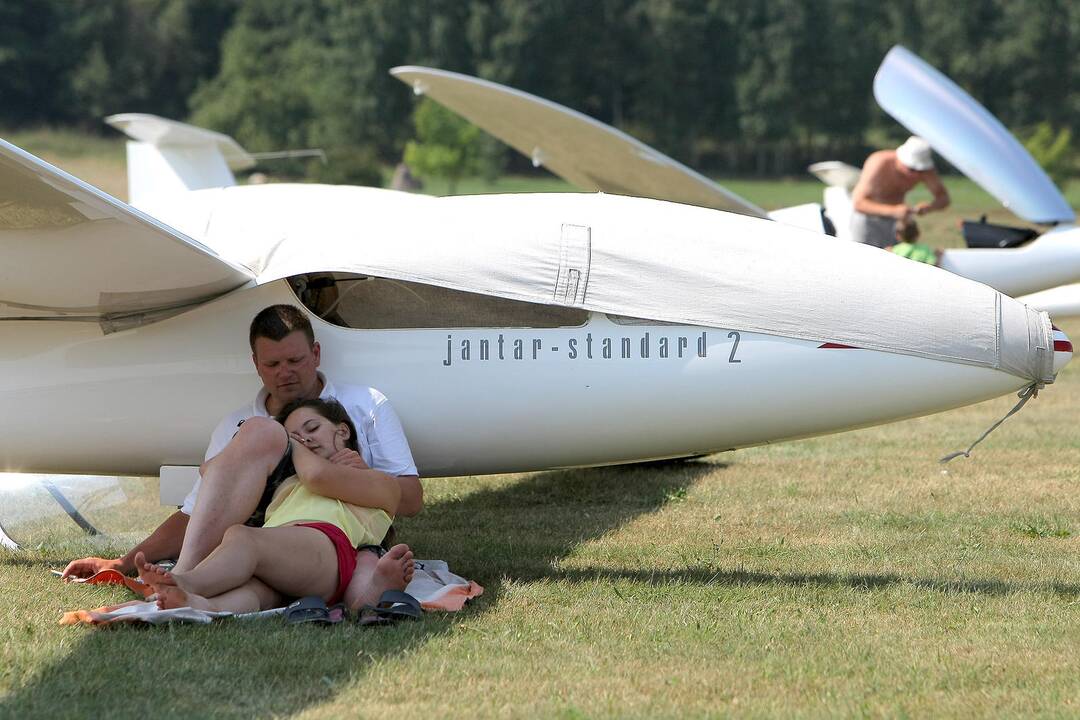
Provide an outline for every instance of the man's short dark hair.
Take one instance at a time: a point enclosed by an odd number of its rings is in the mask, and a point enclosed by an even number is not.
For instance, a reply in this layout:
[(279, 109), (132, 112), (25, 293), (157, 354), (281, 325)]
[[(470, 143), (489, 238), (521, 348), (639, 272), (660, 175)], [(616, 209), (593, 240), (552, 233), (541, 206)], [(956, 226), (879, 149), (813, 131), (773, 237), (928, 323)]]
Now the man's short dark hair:
[(251, 322), (249, 334), (249, 343), (253, 352), (256, 339), (261, 338), (266, 338), (275, 342), (280, 341), (292, 332), (301, 331), (305, 334), (310, 345), (314, 344), (314, 331), (308, 318), (300, 309), (292, 305), (284, 304), (279, 304), (266, 307), (255, 316)]

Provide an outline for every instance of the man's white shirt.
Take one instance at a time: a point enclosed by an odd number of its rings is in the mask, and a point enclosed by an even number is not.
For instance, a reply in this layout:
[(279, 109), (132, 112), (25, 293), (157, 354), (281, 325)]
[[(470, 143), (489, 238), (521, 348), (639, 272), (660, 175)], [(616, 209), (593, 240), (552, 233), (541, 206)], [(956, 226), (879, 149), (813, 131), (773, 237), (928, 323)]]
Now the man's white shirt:
[[(401, 423), (386, 397), (374, 388), (348, 385), (334, 386), (321, 372), (319, 376), (323, 382), (322, 399), (335, 399), (343, 405), (356, 426), (362, 458), (369, 467), (394, 476), (418, 475)], [(252, 404), (239, 409), (222, 419), (213, 432), (204, 459), (208, 460), (221, 452), (229, 443), (241, 422), (252, 417), (269, 417), (265, 404), (269, 394), (264, 386)], [(193, 512), (196, 498), (201, 482), (200, 478), (185, 499), (180, 511), (189, 515)]]

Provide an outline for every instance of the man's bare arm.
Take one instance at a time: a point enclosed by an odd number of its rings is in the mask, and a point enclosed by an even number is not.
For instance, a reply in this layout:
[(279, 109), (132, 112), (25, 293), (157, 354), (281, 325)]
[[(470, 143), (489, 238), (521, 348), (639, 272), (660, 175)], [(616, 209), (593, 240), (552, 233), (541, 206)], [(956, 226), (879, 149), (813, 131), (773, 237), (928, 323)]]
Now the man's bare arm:
[(401, 495), (398, 508), (397, 517), (411, 517), (420, 512), (423, 507), (423, 488), (417, 475), (396, 476), (401, 489)]
[(855, 210), (865, 215), (869, 215), (887, 217), (891, 217), (897, 219), (902, 219), (914, 211), (904, 203), (894, 204), (881, 203), (869, 199), (864, 196), (860, 199), (856, 199), (853, 204)]
[(917, 214), (921, 215), (929, 212), (943, 209), (949, 206), (951, 200), (948, 192), (935, 170), (930, 170), (925, 173), (924, 182), (933, 195), (933, 201), (929, 203), (923, 202), (916, 205), (915, 210)]
[(121, 558), (109, 559), (94, 557), (84, 558), (72, 561), (63, 571), (63, 577), (89, 577), (103, 570), (114, 569), (126, 574), (134, 571), (134, 555), (141, 550), (151, 562), (168, 558), (176, 558), (180, 551), (189, 519), (189, 515), (177, 510), (171, 515), (143, 541)]

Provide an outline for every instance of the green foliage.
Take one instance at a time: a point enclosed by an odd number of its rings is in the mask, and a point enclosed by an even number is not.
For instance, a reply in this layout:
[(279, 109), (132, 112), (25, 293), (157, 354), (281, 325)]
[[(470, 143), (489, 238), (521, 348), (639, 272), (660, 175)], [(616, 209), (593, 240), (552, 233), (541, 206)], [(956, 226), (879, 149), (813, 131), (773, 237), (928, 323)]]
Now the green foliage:
[(221, 37), (231, 23), (238, 0), (30, 0), (0, 3), (0, 122), (10, 125), (37, 123), (77, 125), (102, 131), (102, 115), (127, 111), (144, 111), (177, 118), (187, 115), (188, 100), (198, 83), (216, 74)]
[(71, 87), (75, 97), (90, 117), (103, 117), (109, 113), (109, 107), (112, 103), (110, 96), (110, 69), (101, 42), (93, 44), (83, 59), (82, 65), (75, 70), (71, 77)]
[(21, 2), (0, 2), (0, 121), (9, 126), (23, 125), (48, 121), (66, 121), (71, 117), (64, 107), (68, 98), (65, 86), (65, 73), (71, 65), (72, 59), (66, 47), (67, 36), (61, 24), (62, 8), (54, 0), (25, 0)]
[(1076, 166), (1075, 155), (1072, 145), (1072, 131), (1068, 127), (1055, 130), (1048, 121), (1038, 124), (1025, 142), (1025, 146), (1031, 155), (1055, 182), (1060, 185), (1075, 173)]
[(479, 129), (426, 97), (417, 106), (413, 116), (417, 139), (406, 144), (404, 160), (422, 178), (445, 178), (449, 180), (449, 192), (453, 195), (458, 179), (479, 172), (482, 153)]
[[(931, 0), (899, 0), (886, 4), (852, 0), (729, 2), (718, 0), (432, 0), (417, 2), (333, 0), (287, 3), (276, 0), (26, 0), (0, 3), (0, 126), (21, 127), (36, 124), (77, 125), (102, 131), (100, 116), (112, 112), (143, 111), (191, 121), (232, 135), (253, 151), (316, 146), (347, 153), (366, 147), (383, 165), (396, 163), (412, 133), (413, 97), (387, 72), (396, 65), (417, 64), (477, 75), (553, 100), (632, 133), (694, 167), (749, 174), (801, 173), (806, 163), (828, 157), (861, 163), (873, 138), (907, 135), (875, 105), (872, 95), (873, 74), (888, 48), (899, 41), (948, 74), (1010, 127), (1033, 127), (1040, 122), (1077, 132), (1080, 89), (1080, 4), (1057, 0), (1022, 3), (968, 0), (962, 10)], [(507, 157), (506, 149), (486, 139), (479, 168), (487, 177), (498, 173)]]
[(319, 160), (310, 161), (308, 177), (317, 182), (329, 184), (381, 187), (383, 180), (381, 168), (376, 155), (370, 147), (348, 147), (328, 150), (325, 164)]

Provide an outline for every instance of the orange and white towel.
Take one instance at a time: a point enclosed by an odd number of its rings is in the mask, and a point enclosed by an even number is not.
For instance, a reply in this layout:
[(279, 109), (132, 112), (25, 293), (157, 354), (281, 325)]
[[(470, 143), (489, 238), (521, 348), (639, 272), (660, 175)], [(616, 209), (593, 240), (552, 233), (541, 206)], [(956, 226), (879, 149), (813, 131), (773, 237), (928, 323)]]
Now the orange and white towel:
[[(154, 624), (177, 622), (191, 622), (205, 624), (221, 618), (252, 619), (277, 616), (284, 613), (285, 608), (277, 608), (254, 613), (238, 614), (183, 608), (164, 610), (158, 608), (154, 601), (133, 600), (128, 602), (87, 610), (78, 610), (64, 613), (60, 621), (61, 625), (89, 624), (102, 625), (120, 622), (142, 622)], [(414, 576), (405, 591), (418, 599), (424, 611), (460, 611), (467, 601), (482, 594), (482, 587), (451, 572), (446, 562), (439, 560), (417, 560)], [(71, 582), (94, 584), (122, 584), (144, 599), (153, 592), (137, 578), (132, 578), (114, 570), (106, 570), (86, 579), (76, 579)]]
[[(138, 578), (128, 576), (116, 570), (103, 570), (88, 578), (70, 578), (65, 581), (77, 584), (110, 584), (124, 585), (134, 593), (145, 598), (153, 591)], [(59, 571), (53, 570), (54, 575), (62, 575)]]
[(421, 607), (425, 610), (459, 611), (467, 601), (482, 594), (484, 589), (475, 582), (467, 580), (451, 572), (446, 562), (439, 560), (417, 560), (413, 579), (405, 590), (421, 602)]

